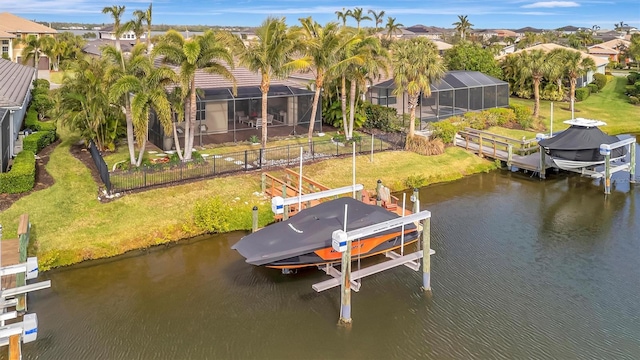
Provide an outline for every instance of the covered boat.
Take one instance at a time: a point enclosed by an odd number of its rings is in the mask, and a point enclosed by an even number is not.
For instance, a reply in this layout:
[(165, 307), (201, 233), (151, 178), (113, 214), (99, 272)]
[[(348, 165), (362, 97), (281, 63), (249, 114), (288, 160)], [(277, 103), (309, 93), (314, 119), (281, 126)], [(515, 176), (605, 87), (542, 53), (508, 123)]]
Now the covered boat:
[[(543, 147), (546, 153), (552, 160), (556, 167), (567, 170), (576, 169), (603, 164), (605, 159), (600, 153), (600, 145), (605, 144), (611, 144), (620, 141), (616, 136), (610, 136), (601, 131), (598, 127), (607, 124), (601, 121), (578, 118), (572, 120), (568, 120), (563, 123), (571, 125), (568, 129), (550, 138), (539, 141), (539, 145)], [(622, 147), (611, 151), (611, 160), (623, 159), (627, 152), (626, 148)]]
[[(345, 204), (348, 204), (347, 221), (347, 231), (398, 218), (400, 216), (379, 206), (369, 205), (349, 197), (344, 197), (322, 203), (304, 210), (287, 220), (273, 224), (240, 239), (232, 248), (236, 250), (245, 258), (247, 263), (282, 269), (293, 269), (339, 262), (342, 254), (332, 249), (332, 232), (344, 228), (344, 214)], [(353, 258), (371, 256), (401, 247), (401, 227), (376, 234), (371, 237), (353, 241), (352, 254)], [(415, 224), (405, 225), (404, 245), (417, 241), (419, 235)]]

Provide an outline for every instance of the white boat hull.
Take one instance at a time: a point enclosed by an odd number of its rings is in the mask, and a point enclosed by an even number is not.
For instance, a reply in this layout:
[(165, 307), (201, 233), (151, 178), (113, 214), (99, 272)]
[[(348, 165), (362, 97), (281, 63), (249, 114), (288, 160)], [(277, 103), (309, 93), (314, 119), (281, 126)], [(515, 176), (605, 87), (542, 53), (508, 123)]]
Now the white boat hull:
[[(569, 160), (558, 158), (552, 158), (553, 164), (557, 167), (564, 170), (574, 170), (584, 168), (592, 167), (604, 164), (605, 160), (597, 161), (581, 161)], [(619, 158), (611, 159), (611, 161), (615, 161), (625, 158), (620, 156)]]

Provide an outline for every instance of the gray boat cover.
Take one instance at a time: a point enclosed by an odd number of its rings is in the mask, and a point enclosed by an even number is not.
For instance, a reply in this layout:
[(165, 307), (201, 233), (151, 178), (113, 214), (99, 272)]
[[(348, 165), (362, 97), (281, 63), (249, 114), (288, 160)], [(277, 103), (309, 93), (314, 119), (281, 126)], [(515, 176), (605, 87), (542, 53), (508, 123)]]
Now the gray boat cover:
[[(239, 240), (232, 248), (236, 250), (247, 259), (246, 262), (255, 265), (263, 265), (300, 255), (331, 246), (333, 231), (344, 228), (344, 220), (345, 204), (348, 204), (347, 231), (379, 223), (400, 217), (398, 215), (378, 206), (367, 204), (349, 197), (343, 197), (334, 200), (328, 201), (302, 211), (286, 221), (278, 222), (268, 226)], [(416, 228), (414, 224), (405, 225), (405, 229), (411, 229)], [(387, 232), (399, 231), (399, 229), (394, 229)]]
[[(578, 161), (604, 161), (604, 156), (600, 154), (599, 149), (601, 144), (610, 144), (620, 141), (616, 136), (609, 136), (596, 127), (585, 127), (573, 125), (566, 130), (550, 138), (542, 140), (538, 144), (545, 148), (545, 153), (551, 156), (567, 160)], [(616, 149), (612, 150), (611, 157), (613, 159), (624, 156), (627, 152), (626, 147)]]

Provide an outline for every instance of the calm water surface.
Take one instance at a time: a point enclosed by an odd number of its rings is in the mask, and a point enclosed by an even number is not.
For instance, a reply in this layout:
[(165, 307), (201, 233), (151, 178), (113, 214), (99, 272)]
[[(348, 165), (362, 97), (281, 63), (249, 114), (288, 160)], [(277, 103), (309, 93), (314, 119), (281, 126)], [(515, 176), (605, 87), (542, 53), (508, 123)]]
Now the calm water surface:
[(279, 271), (252, 267), (230, 248), (243, 234), (234, 233), (181, 244), (139, 256), (75, 267), (45, 274), (53, 283), (52, 288), (30, 295), (30, 309), (39, 315), (39, 339), (23, 347), (26, 359), (466, 359), (640, 359), (640, 223), (636, 205), (640, 200), (640, 184), (632, 188), (621, 173), (611, 195), (605, 198), (601, 185), (576, 176), (556, 176), (542, 182), (520, 175), (498, 172), (466, 178), (457, 182), (421, 189), (421, 207), (432, 211), (432, 246), (437, 252), (432, 258), (433, 297), (428, 297), (420, 291), (421, 274), (402, 267), (364, 279), (361, 291), (352, 296), (352, 329), (338, 328), (339, 288), (316, 294), (310, 286), (327, 278), (315, 269), (292, 276), (281, 275)]

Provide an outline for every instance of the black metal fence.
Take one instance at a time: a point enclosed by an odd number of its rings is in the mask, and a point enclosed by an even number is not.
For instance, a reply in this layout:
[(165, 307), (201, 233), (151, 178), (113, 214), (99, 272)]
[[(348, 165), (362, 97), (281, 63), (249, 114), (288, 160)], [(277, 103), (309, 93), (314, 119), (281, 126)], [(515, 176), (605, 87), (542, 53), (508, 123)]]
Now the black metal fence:
[(110, 174), (108, 170), (107, 166), (104, 160), (93, 141), (90, 141), (89, 148), (91, 155), (95, 165), (99, 172), (100, 177), (106, 188), (107, 192), (111, 193), (112, 189), (112, 184), (110, 180)]
[[(294, 166), (299, 164), (301, 147), (303, 162), (352, 155), (353, 145), (328, 140), (313, 142), (311, 149), (308, 143), (288, 145), (264, 149), (259, 148), (242, 151), (209, 155), (204, 153), (202, 159), (172, 164), (158, 164), (150, 166), (144, 166), (126, 171), (115, 171), (107, 174), (106, 181), (112, 181), (107, 187), (113, 192), (120, 192), (181, 182), (187, 180), (211, 177), (224, 174), (268, 168)], [(405, 138), (403, 134), (384, 134), (371, 137), (363, 137), (356, 141), (355, 151), (359, 154), (364, 154), (404, 148)], [(105, 180), (101, 170), (101, 179)]]

